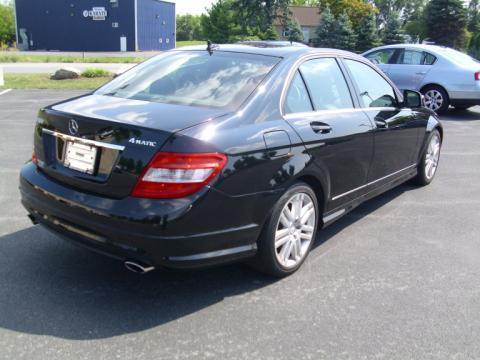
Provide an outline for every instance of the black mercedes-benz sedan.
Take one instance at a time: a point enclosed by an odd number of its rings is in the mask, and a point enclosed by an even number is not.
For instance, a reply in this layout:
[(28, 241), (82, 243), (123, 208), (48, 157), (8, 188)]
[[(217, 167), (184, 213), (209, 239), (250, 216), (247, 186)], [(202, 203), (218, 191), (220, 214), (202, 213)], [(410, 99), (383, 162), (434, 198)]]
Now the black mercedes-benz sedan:
[(350, 52), (294, 46), (274, 47), (239, 44), (186, 48), (166, 52), (139, 65), (92, 93), (40, 109), (36, 124), (32, 159), (22, 167), (20, 179), (21, 198), (31, 220), (74, 242), (122, 260), (128, 269), (144, 273), (161, 266), (187, 268), (248, 259), (253, 266), (274, 276), (285, 276), (297, 270), (306, 258), (320, 228), (325, 227), (363, 202), (410, 179), (421, 185), (428, 185), (434, 177), (438, 164), (443, 136), (442, 127), (435, 113), (422, 107), (421, 95), (413, 91), (401, 91), (369, 61)]

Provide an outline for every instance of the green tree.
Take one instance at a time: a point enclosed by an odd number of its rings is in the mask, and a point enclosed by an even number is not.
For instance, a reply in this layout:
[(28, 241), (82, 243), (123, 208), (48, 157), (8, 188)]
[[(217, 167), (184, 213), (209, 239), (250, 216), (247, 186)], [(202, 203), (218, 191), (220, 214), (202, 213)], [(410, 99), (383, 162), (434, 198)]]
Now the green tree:
[(426, 4), (427, 0), (370, 0), (378, 10), (377, 19), (379, 24), (386, 24), (391, 16), (396, 16), (396, 14), (402, 14), (402, 21), (406, 22), (412, 20), (412, 17), (416, 17)]
[(352, 24), (348, 15), (346, 12), (344, 12), (338, 16), (335, 22), (335, 37), (336, 43), (335, 47), (339, 49), (347, 50), (352, 51), (355, 49), (356, 45), (357, 37), (353, 29)]
[(178, 41), (199, 40), (203, 37), (202, 36), (201, 17), (188, 14), (184, 15), (176, 15), (176, 37)]
[(404, 32), (402, 26), (401, 20), (398, 13), (391, 13), (385, 25), (383, 37), (383, 42), (387, 45), (403, 43), (405, 40)]
[(363, 18), (370, 16), (371, 13), (376, 13), (377, 11), (374, 5), (364, 0), (319, 0), (318, 4), (322, 13), (328, 6), (335, 17), (339, 17), (341, 14), (346, 13), (352, 23), (352, 25), (355, 30), (358, 30)]
[(241, 24), (243, 32), (261, 36), (269, 31), (278, 15), (279, 14), (286, 14), (288, 11), (288, 5), (290, 4), (290, 0), (266, 0), (262, 1), (254, 0), (235, 0), (235, 10), (239, 19), (238, 23)]
[(317, 38), (314, 40), (314, 44), (319, 47), (334, 48), (336, 45), (336, 40), (334, 36), (336, 29), (336, 21), (335, 17), (332, 13), (329, 6), (325, 6), (327, 7), (323, 8), (321, 20), (319, 25), (316, 30), (316, 34)]
[(363, 52), (372, 48), (380, 45), (381, 42), (379, 36), (377, 28), (375, 15), (372, 12), (370, 15), (365, 17), (360, 24), (358, 31), (358, 36), (356, 49), (360, 52)]
[(299, 24), (296, 20), (297, 19), (289, 18), (284, 28), (285, 37), (290, 41), (301, 42), (304, 40), (303, 33)]
[(233, 0), (219, 0), (208, 9), (206, 14), (201, 17), (201, 23), (203, 30), (206, 39), (210, 40), (215, 43), (227, 43), (236, 37), (241, 35), (241, 29), (237, 22), (236, 14), (234, 10), (234, 4)]
[(427, 36), (437, 44), (457, 48), (461, 48), (465, 47), (468, 33), (466, 32), (467, 18), (466, 10), (463, 5), (462, 0), (431, 0), (428, 4), (425, 10), (425, 16), (427, 28)]
[(479, 0), (472, 0), (469, 2), (468, 11), (468, 31), (473, 32), (478, 32), (480, 30), (479, 17), (479, 9), (480, 7)]
[(0, 4), (0, 45), (12, 45), (15, 41), (16, 34), (15, 25), (13, 4), (10, 2), (9, 4), (5, 5)]

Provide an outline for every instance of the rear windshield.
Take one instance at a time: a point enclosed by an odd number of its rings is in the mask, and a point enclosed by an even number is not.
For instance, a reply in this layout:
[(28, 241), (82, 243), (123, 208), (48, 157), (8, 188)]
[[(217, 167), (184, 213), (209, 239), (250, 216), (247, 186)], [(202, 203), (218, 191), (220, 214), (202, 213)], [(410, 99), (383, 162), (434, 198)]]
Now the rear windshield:
[(160, 55), (141, 64), (97, 90), (95, 94), (113, 96), (117, 97), (155, 102), (222, 108), (230, 110), (234, 110), (239, 107), (280, 60), (279, 58), (252, 54), (214, 51), (211, 56), (207, 51), (176, 51)]

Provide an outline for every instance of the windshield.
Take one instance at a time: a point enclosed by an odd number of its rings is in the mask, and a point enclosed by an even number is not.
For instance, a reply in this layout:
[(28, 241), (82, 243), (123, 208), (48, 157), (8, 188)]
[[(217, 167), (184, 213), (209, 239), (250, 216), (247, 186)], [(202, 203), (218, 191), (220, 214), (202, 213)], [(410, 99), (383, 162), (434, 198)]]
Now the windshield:
[(223, 108), (233, 110), (239, 107), (280, 60), (279, 58), (260, 55), (214, 51), (211, 56), (207, 51), (176, 51), (160, 55), (141, 64), (97, 90), (95, 94), (155, 102)]

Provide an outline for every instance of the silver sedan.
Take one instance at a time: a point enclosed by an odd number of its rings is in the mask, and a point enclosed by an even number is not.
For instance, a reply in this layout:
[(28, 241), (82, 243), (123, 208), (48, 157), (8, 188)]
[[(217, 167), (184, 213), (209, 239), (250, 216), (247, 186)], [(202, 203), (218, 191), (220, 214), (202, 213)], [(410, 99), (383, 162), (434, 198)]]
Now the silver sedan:
[(466, 54), (460, 52), (450, 48), (432, 45), (414, 44), (400, 44), (396, 45), (389, 45), (375, 48), (364, 53), (365, 57), (382, 69), (399, 88), (420, 91), (425, 97), (425, 105), (429, 108), (440, 113), (447, 110), (450, 105), (458, 109), (464, 109), (476, 105), (480, 105), (480, 63)]

